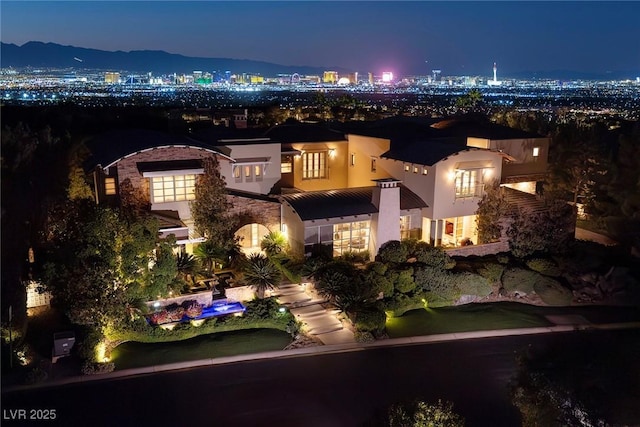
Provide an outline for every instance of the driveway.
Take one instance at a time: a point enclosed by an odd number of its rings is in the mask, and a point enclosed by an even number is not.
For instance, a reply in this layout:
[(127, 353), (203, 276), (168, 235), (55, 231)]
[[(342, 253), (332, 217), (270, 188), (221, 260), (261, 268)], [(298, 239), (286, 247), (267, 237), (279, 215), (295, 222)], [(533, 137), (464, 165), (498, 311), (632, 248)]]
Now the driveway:
[(289, 309), (302, 324), (305, 332), (317, 338), (325, 345), (354, 343), (355, 341), (353, 332), (345, 326), (338, 316), (338, 311), (325, 309), (323, 305), (327, 301), (317, 295), (311, 284), (302, 284), (283, 282), (275, 289), (274, 294), (278, 299), (278, 301)]

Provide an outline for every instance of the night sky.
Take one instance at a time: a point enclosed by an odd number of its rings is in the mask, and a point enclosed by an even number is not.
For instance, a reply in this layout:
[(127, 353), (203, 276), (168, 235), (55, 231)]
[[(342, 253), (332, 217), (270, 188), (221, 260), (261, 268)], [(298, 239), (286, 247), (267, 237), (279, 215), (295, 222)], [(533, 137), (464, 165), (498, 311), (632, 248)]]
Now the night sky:
[(159, 50), (191, 56), (262, 60), (279, 64), (345, 68), (355, 71), (393, 71), (396, 75), (425, 74), (436, 68), (449, 75), (490, 75), (494, 61), (498, 63), (499, 74), (526, 71), (568, 70), (581, 72), (640, 71), (640, 2), (428, 2), (302, 1), (290, 2), (206, 1), (184, 2), (150, 1), (79, 1), (15, 2), (2, 0), (1, 5), (1, 40), (20, 45), (28, 41), (40, 41), (107, 50)]

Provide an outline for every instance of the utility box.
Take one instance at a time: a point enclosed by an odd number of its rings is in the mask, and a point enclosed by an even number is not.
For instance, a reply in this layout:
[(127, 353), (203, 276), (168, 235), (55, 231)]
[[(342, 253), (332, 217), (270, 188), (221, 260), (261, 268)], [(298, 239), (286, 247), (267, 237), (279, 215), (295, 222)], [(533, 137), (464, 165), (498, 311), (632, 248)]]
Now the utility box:
[(54, 340), (53, 353), (52, 357), (54, 364), (58, 358), (68, 356), (71, 354), (71, 351), (75, 343), (75, 335), (73, 331), (66, 331), (62, 332), (54, 333)]

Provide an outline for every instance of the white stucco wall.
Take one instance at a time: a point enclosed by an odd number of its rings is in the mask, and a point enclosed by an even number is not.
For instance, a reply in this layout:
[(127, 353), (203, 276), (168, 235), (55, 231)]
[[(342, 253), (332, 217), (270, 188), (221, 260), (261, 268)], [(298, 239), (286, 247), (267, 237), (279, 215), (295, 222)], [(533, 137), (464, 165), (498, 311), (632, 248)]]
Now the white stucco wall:
[(456, 164), (464, 162), (487, 162), (493, 167), (483, 169), (483, 178), (485, 185), (493, 180), (501, 176), (502, 166), (502, 158), (499, 153), (483, 150), (473, 150), (460, 152), (447, 158), (435, 164), (433, 176), (434, 180), (433, 195), (430, 199), (425, 201), (430, 207), (430, 217), (437, 219), (466, 216), (475, 214), (480, 197), (477, 197), (456, 199), (455, 192), (455, 174)]
[(240, 179), (238, 183), (233, 175), (233, 162), (220, 160), (220, 168), (221, 174), (225, 179), (228, 188), (260, 194), (268, 194), (273, 185), (281, 178), (281, 144), (277, 143), (265, 143), (263, 144), (230, 145), (231, 152), (230, 156), (234, 159), (240, 162), (244, 159), (253, 158), (267, 158), (269, 163), (264, 167), (262, 180), (256, 180), (254, 176), (250, 182), (245, 181), (244, 172), (241, 169)]

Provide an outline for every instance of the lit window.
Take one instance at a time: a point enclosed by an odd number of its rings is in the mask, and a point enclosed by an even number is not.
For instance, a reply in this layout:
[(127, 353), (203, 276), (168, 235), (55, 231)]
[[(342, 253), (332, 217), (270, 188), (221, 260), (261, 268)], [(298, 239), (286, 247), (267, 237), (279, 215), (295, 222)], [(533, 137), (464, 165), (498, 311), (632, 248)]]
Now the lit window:
[(327, 154), (326, 150), (321, 152), (306, 152), (302, 155), (303, 169), (303, 179), (322, 179), (327, 178), (326, 160)]
[(401, 240), (407, 239), (411, 238), (410, 232), (411, 228), (411, 218), (410, 214), (405, 216), (401, 216), (400, 219), (400, 234)]
[(254, 174), (256, 177), (260, 177), (262, 174), (262, 166), (260, 165), (255, 165), (254, 168)]
[(533, 150), (533, 157), (538, 157), (539, 155), (539, 147), (534, 147)]
[(477, 197), (481, 196), (482, 187), (482, 183), (477, 180), (482, 178), (481, 174), (479, 175), (477, 170), (460, 170), (456, 172), (455, 185), (455, 194), (456, 198)]
[(405, 164), (404, 166), (404, 170), (405, 172), (409, 172), (410, 170), (410, 166), (409, 164)]
[(428, 173), (428, 168), (424, 167), (422, 173), (423, 175), (427, 175)]
[(251, 167), (249, 166), (244, 166), (244, 174), (245, 178), (250, 178), (251, 176)]
[(414, 166), (413, 169), (413, 173), (416, 174), (417, 174), (419, 170), (418, 166)]
[(154, 177), (152, 179), (152, 183), (153, 203), (159, 203), (191, 200), (195, 200), (195, 187), (196, 175), (175, 175), (177, 176)]
[(376, 172), (377, 169), (376, 160), (377, 159), (373, 158), (371, 160), (371, 172)]
[(292, 163), (290, 159), (286, 160), (283, 160), (281, 164), (281, 173), (291, 173), (292, 171)]
[(240, 174), (240, 168), (236, 166), (234, 166), (233, 169), (233, 177), (237, 179), (241, 177)]
[(105, 177), (105, 194), (108, 195), (115, 195), (116, 193), (116, 187), (115, 178), (111, 177), (107, 177), (106, 179)]

